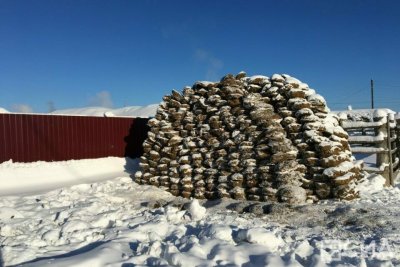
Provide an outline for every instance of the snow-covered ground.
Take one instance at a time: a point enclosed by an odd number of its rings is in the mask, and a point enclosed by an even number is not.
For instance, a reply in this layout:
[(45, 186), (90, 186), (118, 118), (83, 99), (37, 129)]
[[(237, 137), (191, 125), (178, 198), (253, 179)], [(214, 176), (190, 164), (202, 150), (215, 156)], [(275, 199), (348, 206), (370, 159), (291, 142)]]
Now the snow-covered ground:
[[(136, 184), (125, 171), (133, 173), (136, 163), (122, 158), (102, 158), (104, 159), (46, 163), (42, 162), (21, 164), (8, 162), (0, 164), (0, 184), (2, 189), (8, 186), (13, 195), (0, 197), (0, 239), (2, 258), (5, 265), (40, 266), (257, 266), (395, 266), (400, 264), (400, 211), (398, 207), (400, 200), (400, 187), (382, 189), (383, 178), (379, 176), (372, 177), (360, 187), (365, 193), (361, 199), (350, 202), (325, 201), (317, 205), (311, 204), (293, 207), (281, 204), (238, 202), (234, 200), (202, 201), (190, 201), (177, 198), (158, 188)], [(51, 191), (37, 193), (37, 189), (41, 187)], [(55, 182), (48, 186), (49, 179)]]
[(97, 182), (107, 180), (111, 177), (126, 176), (137, 169), (138, 164), (137, 160), (113, 157), (107, 157), (109, 158), (61, 161), (57, 162), (45, 162), (41, 161), (29, 163), (15, 163), (11, 161), (3, 162), (0, 166), (0, 197), (8, 195), (23, 194), (30, 194), (44, 192), (54, 189), (70, 185)]

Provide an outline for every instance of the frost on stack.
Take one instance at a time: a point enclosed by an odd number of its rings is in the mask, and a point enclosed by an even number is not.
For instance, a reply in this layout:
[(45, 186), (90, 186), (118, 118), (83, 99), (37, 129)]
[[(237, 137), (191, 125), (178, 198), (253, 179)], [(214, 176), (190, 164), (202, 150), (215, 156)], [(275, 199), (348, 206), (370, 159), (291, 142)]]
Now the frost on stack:
[(325, 100), (306, 84), (288, 75), (275, 74), (270, 78), (263, 76), (248, 77), (242, 72), (235, 76), (227, 75), (219, 82), (197, 82), (191, 87), (184, 88), (182, 93), (175, 91), (163, 98), (155, 117), (149, 121), (150, 131), (144, 145), (144, 152), (140, 164), (141, 170), (135, 174), (137, 183), (148, 184), (163, 187), (174, 195), (210, 199), (227, 197), (260, 201), (279, 201), (291, 203), (299, 203), (329, 198), (352, 199), (358, 196), (354, 186), (361, 177), (361, 163), (353, 162), (348, 143), (348, 134), (339, 126), (337, 117), (329, 115)]

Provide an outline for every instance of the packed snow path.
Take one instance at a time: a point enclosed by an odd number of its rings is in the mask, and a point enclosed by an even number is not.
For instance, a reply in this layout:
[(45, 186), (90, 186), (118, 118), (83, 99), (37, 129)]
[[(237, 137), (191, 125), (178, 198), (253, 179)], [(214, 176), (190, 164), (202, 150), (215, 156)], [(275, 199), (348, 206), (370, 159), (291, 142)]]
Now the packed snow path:
[[(26, 196), (9, 196), (0, 198), (0, 240), (2, 256), (5, 265), (40, 266), (247, 266), (338, 266), (345, 263), (349, 266), (388, 266), (400, 265), (400, 225), (398, 204), (400, 200), (400, 189), (396, 187), (375, 192), (370, 189), (382, 187), (382, 179), (375, 176), (369, 184), (365, 184), (363, 190), (369, 190), (371, 194), (364, 194), (364, 198), (350, 202), (339, 202), (327, 201), (317, 205), (305, 205), (294, 207), (281, 204), (261, 204), (254, 206), (252, 202), (240, 202), (233, 200), (224, 200), (201, 202), (184, 200), (152, 186), (137, 185), (130, 177), (120, 177), (106, 181), (61, 188), (42, 194)], [(242, 210), (252, 210), (248, 214)]]

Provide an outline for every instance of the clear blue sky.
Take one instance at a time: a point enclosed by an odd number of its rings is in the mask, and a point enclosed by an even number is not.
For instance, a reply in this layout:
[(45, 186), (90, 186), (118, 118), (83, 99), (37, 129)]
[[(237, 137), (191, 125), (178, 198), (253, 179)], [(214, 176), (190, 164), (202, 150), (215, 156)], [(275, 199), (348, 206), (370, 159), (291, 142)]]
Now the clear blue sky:
[(163, 95), (174, 89), (181, 89), (186, 85), (191, 85), (197, 80), (216, 80), (227, 73), (237, 73), (242, 70), (251, 75), (260, 74), (287, 73), (307, 83), (326, 98), (331, 109), (341, 109), (352, 103), (354, 108), (369, 107), (369, 86), (371, 77), (376, 81), (376, 107), (387, 107), (400, 111), (400, 1), (341, 0), (337, 1), (257, 1), (241, 0), (223, 1), (155, 0), (151, 1), (47, 0), (0, 0), (0, 107), (18, 110), (20, 104), (29, 105), (35, 112), (46, 112), (50, 101), (59, 109), (111, 103), (116, 107), (159, 103)]

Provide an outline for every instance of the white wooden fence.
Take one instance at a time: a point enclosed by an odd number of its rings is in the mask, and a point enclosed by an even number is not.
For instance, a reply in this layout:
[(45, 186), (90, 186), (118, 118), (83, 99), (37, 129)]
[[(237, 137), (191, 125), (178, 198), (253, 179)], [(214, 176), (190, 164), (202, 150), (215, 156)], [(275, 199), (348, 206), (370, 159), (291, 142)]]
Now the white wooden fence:
[(400, 142), (398, 137), (400, 132), (400, 121), (395, 121), (393, 113), (381, 112), (376, 110), (371, 112), (371, 121), (357, 121), (346, 119), (345, 116), (339, 114), (340, 122), (341, 126), (349, 133), (349, 143), (352, 151), (355, 156), (360, 158), (361, 154), (365, 154), (369, 155), (369, 161), (376, 161), (367, 163), (364, 166), (364, 170), (370, 173), (375, 173), (380, 174), (386, 178), (386, 185), (393, 185), (399, 169), (399, 153), (398, 149)]

